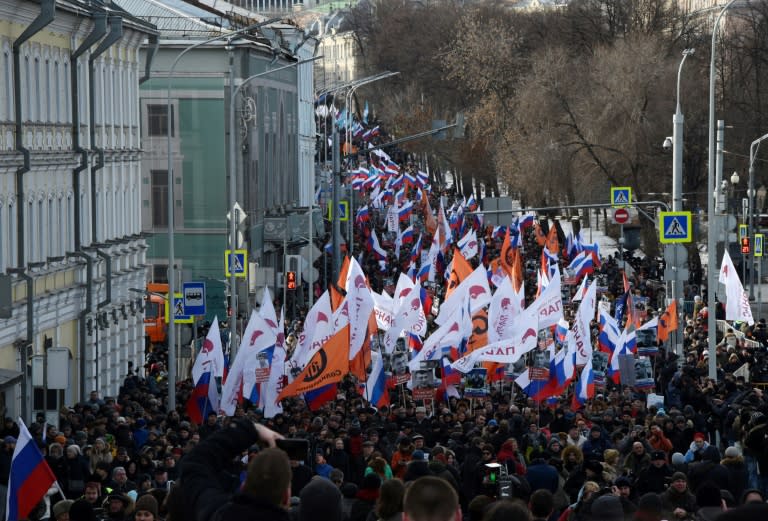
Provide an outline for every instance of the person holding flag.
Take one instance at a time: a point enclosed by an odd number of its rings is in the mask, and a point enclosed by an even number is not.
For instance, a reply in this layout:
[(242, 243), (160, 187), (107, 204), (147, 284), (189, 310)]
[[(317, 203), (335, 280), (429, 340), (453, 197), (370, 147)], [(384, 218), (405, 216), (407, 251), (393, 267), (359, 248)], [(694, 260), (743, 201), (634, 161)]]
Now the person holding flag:
[(186, 409), (191, 421), (201, 426), (209, 413), (218, 411), (220, 402), (216, 379), (223, 377), (224, 358), (218, 320), (216, 316), (203, 342), (201, 349), (196, 358), (192, 371), (192, 377), (195, 387), (186, 405)]
[(38, 447), (21, 418), (19, 418), (19, 427), (20, 431), (12, 457), (6, 504), (6, 521), (18, 521), (26, 519), (54, 484), (58, 487), (56, 477), (44, 458)]

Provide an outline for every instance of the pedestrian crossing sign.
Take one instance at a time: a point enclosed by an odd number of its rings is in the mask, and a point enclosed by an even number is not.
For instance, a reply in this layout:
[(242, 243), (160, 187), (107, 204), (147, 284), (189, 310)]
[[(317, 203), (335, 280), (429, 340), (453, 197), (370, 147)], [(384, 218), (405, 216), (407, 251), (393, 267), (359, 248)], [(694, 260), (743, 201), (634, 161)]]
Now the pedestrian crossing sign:
[[(338, 203), (338, 217), (339, 221), (349, 221), (349, 201), (345, 200), (339, 200)], [(330, 200), (327, 204), (327, 208), (328, 220), (333, 222), (334, 214), (333, 209), (333, 205)]]
[(247, 250), (243, 249), (234, 250), (234, 254), (231, 250), (227, 249), (225, 252), (225, 275), (228, 277), (234, 276), (240, 278), (247, 278)]
[(613, 207), (621, 207), (630, 206), (632, 198), (631, 195), (632, 191), (631, 187), (611, 187), (611, 203)]
[(764, 241), (764, 234), (755, 234), (754, 239), (754, 257), (763, 257)]
[(173, 307), (173, 316), (174, 314), (173, 322), (178, 324), (181, 323), (193, 323), (194, 318), (186, 313), (184, 306), (184, 298), (182, 293), (174, 293), (174, 296), (172, 306), (165, 305), (165, 317), (166, 323), (170, 323), (170, 308)]
[(659, 217), (659, 222), (660, 242), (664, 244), (677, 243), (686, 243), (692, 241), (692, 215), (690, 211), (679, 211), (677, 212), (660, 212)]
[(748, 225), (746, 224), (739, 224), (739, 241), (741, 241), (745, 236), (746, 238), (749, 234)]

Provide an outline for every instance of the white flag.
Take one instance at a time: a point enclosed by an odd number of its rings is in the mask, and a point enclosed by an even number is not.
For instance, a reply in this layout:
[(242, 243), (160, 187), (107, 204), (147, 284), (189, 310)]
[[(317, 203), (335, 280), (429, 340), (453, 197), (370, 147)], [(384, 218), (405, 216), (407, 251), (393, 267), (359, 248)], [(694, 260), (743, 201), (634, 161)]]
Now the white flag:
[(356, 260), (352, 258), (349, 265), (348, 274), (345, 284), (346, 298), (349, 306), (350, 342), (349, 360), (354, 359), (361, 349), (366, 338), (369, 318), (374, 309), (374, 301), (363, 271)]
[[(744, 290), (741, 282), (727, 250), (726, 250), (723, 257), (719, 275), (719, 282), (725, 285), (726, 289), (726, 320), (746, 322), (750, 325), (754, 325), (754, 321), (748, 297)], [(714, 310), (709, 310), (710, 313), (714, 313)]]

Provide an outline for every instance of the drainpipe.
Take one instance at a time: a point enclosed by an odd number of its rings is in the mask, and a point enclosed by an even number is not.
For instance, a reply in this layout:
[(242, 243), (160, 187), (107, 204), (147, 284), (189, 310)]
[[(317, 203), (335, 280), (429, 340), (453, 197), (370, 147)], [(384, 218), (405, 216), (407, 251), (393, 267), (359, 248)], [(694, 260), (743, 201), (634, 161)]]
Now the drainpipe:
[(78, 343), (80, 347), (79, 358), (79, 372), (80, 376), (79, 387), (80, 392), (79, 394), (81, 402), (87, 396), (85, 385), (86, 363), (86, 352), (85, 348), (87, 340), (86, 326), (87, 316), (91, 311), (93, 302), (93, 294), (92, 290), (93, 284), (93, 258), (82, 250), (78, 250), (73, 252), (67, 252), (67, 257), (78, 257), (84, 259), (86, 263), (86, 306), (78, 313), (79, 331), (79, 338)]
[[(22, 154), (23, 162), (16, 172), (17, 208), (17, 265), (21, 267), (25, 266), (24, 210), (25, 206), (24, 185), (24, 174), (30, 171), (31, 166), (30, 153), (23, 143), (23, 119), (21, 97), (21, 74), (20, 51), (21, 46), (55, 19), (55, 0), (41, 0), (41, 12), (35, 19), (13, 43), (13, 68), (14, 90), (15, 128), (15, 149)], [(32, 91), (28, 90), (28, 96)]]
[(106, 261), (106, 290), (105, 299), (97, 304), (97, 309), (100, 309), (106, 306), (112, 302), (111, 292), (112, 270), (112, 256), (100, 249), (100, 248), (108, 246), (104, 244), (94, 243), (92, 245), (95, 249), (96, 254)]
[(96, 103), (94, 89), (94, 63), (96, 59), (115, 43), (121, 39), (123, 34), (122, 17), (114, 15), (109, 15), (108, 19), (109, 33), (101, 42), (95, 50), (90, 54), (88, 64), (89, 79), (90, 123), (90, 148), (96, 152), (96, 165), (91, 168), (90, 182), (91, 194), (91, 220), (92, 242), (97, 241), (97, 212), (96, 189), (96, 173), (104, 167), (104, 152), (103, 148), (97, 147), (95, 143), (95, 107)]
[[(93, 14), (93, 20), (94, 26), (91, 32), (77, 49), (72, 53), (70, 61), (71, 96), (72, 118), (72, 128), (73, 148), (76, 154), (80, 154), (80, 164), (73, 171), (74, 215), (74, 251), (80, 251), (82, 244), (80, 223), (81, 219), (80, 180), (80, 175), (88, 166), (88, 153), (86, 149), (82, 148), (80, 140), (80, 119), (79, 92), (80, 88), (78, 70), (78, 60), (89, 48), (106, 35), (107, 31), (106, 13), (100, 11)], [(89, 294), (91, 290), (90, 283), (88, 289)]]
[(159, 46), (159, 36), (154, 34), (150, 35), (148, 40), (149, 46), (147, 49), (147, 52), (145, 64), (145, 72), (143, 76), (139, 79), (139, 86), (150, 79), (151, 69), (152, 64), (155, 57), (157, 53)]
[(28, 379), (28, 358), (29, 346), (33, 345), (34, 337), (34, 278), (27, 273), (25, 268), (9, 268), (8, 272), (17, 275), (26, 282), (26, 340), (20, 348), (21, 350), (20, 355), (23, 378), (21, 385), (21, 408), (22, 418), (28, 421), (29, 404), (28, 389), (29, 382)]

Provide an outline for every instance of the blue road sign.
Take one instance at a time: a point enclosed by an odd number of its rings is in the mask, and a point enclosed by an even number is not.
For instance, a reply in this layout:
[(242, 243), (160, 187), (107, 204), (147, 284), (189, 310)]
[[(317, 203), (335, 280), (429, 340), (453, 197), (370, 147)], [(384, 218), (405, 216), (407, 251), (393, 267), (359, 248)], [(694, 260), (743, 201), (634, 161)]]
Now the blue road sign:
[(692, 241), (692, 225), (691, 227), (692, 217), (691, 212), (687, 211), (681, 212), (659, 212), (659, 222), (660, 242), (665, 244), (672, 243), (684, 243)]
[(611, 187), (611, 203), (613, 207), (623, 207), (631, 205), (632, 197), (632, 191), (631, 187)]
[(247, 250), (243, 249), (234, 250), (234, 255), (231, 255), (231, 250), (227, 249), (225, 252), (225, 274), (228, 278), (233, 274), (237, 277), (243, 278), (247, 277)]
[(205, 315), (206, 311), (206, 290), (204, 282), (184, 282), (182, 291), (184, 302), (184, 309), (186, 314), (196, 316)]

